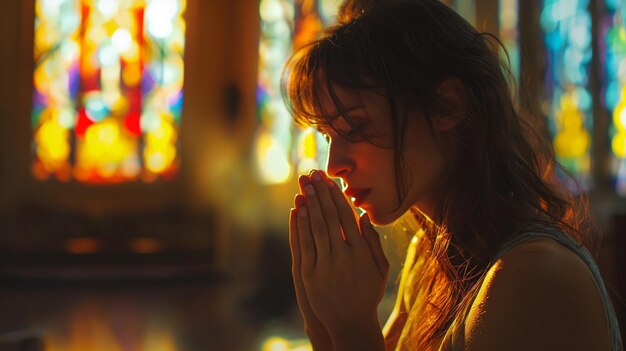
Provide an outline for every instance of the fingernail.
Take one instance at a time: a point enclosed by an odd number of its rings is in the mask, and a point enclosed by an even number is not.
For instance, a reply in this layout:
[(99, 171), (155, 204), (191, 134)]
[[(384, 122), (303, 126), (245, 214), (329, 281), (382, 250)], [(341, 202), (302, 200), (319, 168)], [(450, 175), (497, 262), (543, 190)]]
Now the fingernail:
[(313, 177), (311, 177), (314, 182), (319, 182), (322, 178), (319, 172), (317, 171), (313, 171), (312, 176)]
[(311, 196), (315, 195), (315, 191), (313, 186), (309, 184), (309, 185), (306, 186), (305, 189), (306, 194)]
[(295, 206), (296, 204), (296, 208), (299, 208), (303, 206), (304, 202), (304, 198), (301, 194), (297, 194), (294, 200)]
[(301, 175), (299, 178), (299, 183), (303, 186), (309, 183), (309, 180), (308, 176), (304, 175)]

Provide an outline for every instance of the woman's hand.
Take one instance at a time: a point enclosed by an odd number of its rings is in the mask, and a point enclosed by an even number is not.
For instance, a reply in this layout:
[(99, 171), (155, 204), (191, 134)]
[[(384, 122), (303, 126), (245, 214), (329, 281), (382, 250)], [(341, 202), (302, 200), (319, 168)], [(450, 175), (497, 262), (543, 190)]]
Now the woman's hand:
[[(292, 237), (297, 233), (297, 239), (292, 238), (292, 244), (297, 240), (298, 246), (292, 245), (292, 249), (299, 258), (300, 270), (297, 274), (301, 277), (305, 295), (312, 312), (326, 329), (335, 344), (346, 344), (339, 340), (371, 338), (372, 331), (377, 330), (377, 337), (382, 338), (377, 316), (377, 306), (382, 298), (389, 268), (378, 235), (365, 214), (357, 223), (356, 214), (337, 185), (323, 176), (318, 171), (314, 171), (310, 183), (304, 185), (305, 203), (296, 208), (296, 213), (292, 217), (296, 223), (292, 228)], [(301, 180), (301, 184), (309, 182)]]
[[(301, 208), (304, 204), (304, 197), (299, 193), (295, 199), (295, 209), (291, 209), (289, 222), (290, 228), (290, 234), (289, 239), (292, 256), (292, 273), (297, 300), (304, 322), (304, 328), (307, 335), (308, 336), (315, 351), (333, 351), (332, 341), (326, 328), (317, 317), (312, 310), (307, 298), (302, 279), (301, 270), (301, 259), (299, 237), (297, 230), (297, 209)], [(301, 188), (305, 187), (302, 184)]]

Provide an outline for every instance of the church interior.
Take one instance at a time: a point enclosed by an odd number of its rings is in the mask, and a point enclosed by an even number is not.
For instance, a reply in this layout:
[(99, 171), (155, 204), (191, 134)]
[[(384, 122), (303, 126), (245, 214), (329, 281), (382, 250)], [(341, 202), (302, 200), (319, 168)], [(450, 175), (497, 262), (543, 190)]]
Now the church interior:
[[(326, 143), (314, 130), (294, 126), (280, 94), (280, 71), (293, 49), (309, 41), (334, 21), (341, 0), (6, 0), (0, 1), (0, 170), (0, 350), (91, 351), (182, 351), (213, 350), (310, 351), (292, 287), (287, 217), (298, 189), (297, 177), (313, 168), (324, 168)], [(618, 0), (445, 0), (479, 30), (499, 37), (516, 81), (519, 98), (532, 112), (545, 117), (557, 158), (581, 183), (602, 240), (595, 255), (622, 326), (626, 326), (626, 6)], [(392, 308), (410, 231), (398, 224), (378, 228), (391, 264), (390, 280), (378, 313), (383, 322)]]

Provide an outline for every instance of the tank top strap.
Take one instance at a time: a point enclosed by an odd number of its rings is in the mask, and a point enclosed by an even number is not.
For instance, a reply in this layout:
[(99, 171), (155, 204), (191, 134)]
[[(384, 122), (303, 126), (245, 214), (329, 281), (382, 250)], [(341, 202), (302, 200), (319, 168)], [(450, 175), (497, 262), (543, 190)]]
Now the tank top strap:
[(573, 251), (583, 260), (590, 270), (593, 275), (599, 290), (610, 330), (611, 338), (611, 351), (623, 351), (623, 344), (616, 314), (599, 269), (593, 256), (585, 246), (579, 243), (574, 239), (557, 228), (546, 226), (535, 227), (524, 233), (504, 243), (494, 258), (491, 263), (492, 264), (517, 245), (527, 240), (540, 237), (550, 237)]
[[(535, 227), (503, 243), (489, 265), (491, 266), (499, 259), (506, 254), (509, 250), (527, 240), (540, 237), (550, 237), (574, 251), (584, 261), (591, 271), (597, 283), (607, 318), (611, 336), (611, 351), (623, 351), (623, 345), (616, 314), (597, 265), (591, 254), (587, 248), (557, 228), (551, 227), (544, 226), (540, 227)], [(465, 322), (478, 291), (476, 290), (471, 302), (466, 307), (461, 316), (461, 320), (455, 320), (455, 328), (451, 329), (444, 339), (439, 351), (463, 351), (465, 347), (464, 333), (465, 335)]]
[(491, 261), (491, 265), (513, 248), (525, 241), (536, 238), (543, 237), (549, 237), (564, 245), (577, 253), (586, 263), (593, 262), (593, 257), (585, 247), (557, 228), (545, 226), (535, 227), (525, 232), (506, 241), (502, 244), (494, 257)]

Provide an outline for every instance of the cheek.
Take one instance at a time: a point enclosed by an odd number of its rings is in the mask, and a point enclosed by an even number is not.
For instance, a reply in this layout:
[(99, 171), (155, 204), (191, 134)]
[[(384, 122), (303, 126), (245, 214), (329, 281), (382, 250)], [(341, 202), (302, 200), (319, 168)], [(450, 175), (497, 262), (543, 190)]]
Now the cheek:
[(415, 151), (411, 155), (407, 155), (411, 161), (408, 166), (409, 168), (406, 173), (410, 175), (409, 184), (407, 198), (405, 201), (411, 201), (413, 205), (420, 203), (423, 205), (431, 202), (438, 198), (442, 190), (441, 185), (445, 180), (445, 159), (438, 149), (434, 148), (424, 148), (422, 152)]
[(394, 221), (402, 214), (398, 197), (394, 167), (393, 152), (390, 150), (384, 150), (379, 149), (375, 150), (369, 150), (366, 154), (370, 161), (368, 164), (368, 171), (371, 182), (371, 186), (375, 189), (369, 202), (364, 205), (364, 209), (370, 213), (374, 222), (379, 225), (383, 225), (388, 224)]
[(363, 157), (364, 167), (366, 167), (370, 176), (373, 181), (380, 185), (388, 184), (393, 186), (395, 185), (394, 170), (394, 159), (393, 152), (389, 150), (372, 147), (363, 150), (361, 154)]

